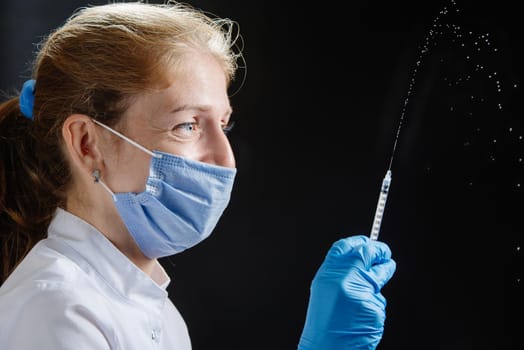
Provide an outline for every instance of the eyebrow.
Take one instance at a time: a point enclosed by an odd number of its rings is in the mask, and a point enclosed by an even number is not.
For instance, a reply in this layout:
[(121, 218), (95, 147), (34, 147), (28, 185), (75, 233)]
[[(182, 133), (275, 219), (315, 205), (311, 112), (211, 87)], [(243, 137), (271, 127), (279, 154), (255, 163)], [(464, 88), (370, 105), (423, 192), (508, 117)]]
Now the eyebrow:
[[(196, 110), (204, 112), (208, 111), (213, 108), (212, 107), (208, 105), (190, 105), (186, 104), (172, 110), (171, 113), (177, 113), (183, 111), (192, 110)], [(229, 108), (226, 114), (229, 115), (233, 113), (233, 109), (230, 105)]]

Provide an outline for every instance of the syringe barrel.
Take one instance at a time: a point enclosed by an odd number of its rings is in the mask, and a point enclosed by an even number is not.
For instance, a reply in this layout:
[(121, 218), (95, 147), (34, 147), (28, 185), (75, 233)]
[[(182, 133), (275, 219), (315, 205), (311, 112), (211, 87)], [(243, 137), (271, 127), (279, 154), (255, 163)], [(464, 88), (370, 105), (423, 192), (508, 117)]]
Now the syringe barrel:
[(391, 170), (388, 170), (383, 180), (381, 189), (381, 193), (386, 193), (386, 195), (389, 191), (389, 189), (391, 181)]
[(377, 240), (379, 233), (384, 211), (387, 198), (389, 191), (391, 180), (391, 170), (388, 170), (382, 182), (381, 190), (379, 195), (379, 199), (377, 205), (372, 228), (370, 236), (370, 239)]

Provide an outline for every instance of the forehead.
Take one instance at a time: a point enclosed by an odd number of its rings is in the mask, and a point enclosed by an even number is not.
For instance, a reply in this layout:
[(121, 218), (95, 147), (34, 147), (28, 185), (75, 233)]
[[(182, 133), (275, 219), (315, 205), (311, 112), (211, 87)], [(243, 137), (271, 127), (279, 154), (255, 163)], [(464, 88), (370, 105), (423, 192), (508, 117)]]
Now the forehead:
[(204, 106), (208, 109), (215, 109), (219, 111), (230, 109), (229, 98), (227, 94), (227, 90), (228, 84), (225, 72), (222, 67), (216, 59), (210, 55), (199, 53), (193, 53), (185, 58), (177, 65), (167, 70), (166, 75), (170, 85), (165, 88), (137, 96), (129, 108), (126, 114), (139, 114), (151, 116), (168, 113), (180, 108), (182, 106)]

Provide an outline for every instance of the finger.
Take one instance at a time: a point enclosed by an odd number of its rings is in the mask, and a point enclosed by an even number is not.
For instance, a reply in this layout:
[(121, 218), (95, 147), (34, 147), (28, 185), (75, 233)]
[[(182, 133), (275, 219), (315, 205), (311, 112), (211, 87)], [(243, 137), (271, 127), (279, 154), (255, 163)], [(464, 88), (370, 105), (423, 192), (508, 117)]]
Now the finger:
[(344, 255), (353, 250), (354, 248), (366, 243), (369, 241), (369, 237), (362, 235), (357, 235), (353, 236), (350, 236), (339, 240), (334, 243), (331, 247), (326, 256), (337, 256)]
[(378, 293), (383, 287), (391, 278), (396, 270), (396, 263), (392, 258), (382, 263), (374, 265), (368, 272), (367, 275), (370, 279), (370, 281), (373, 285), (375, 289), (375, 293)]
[(378, 241), (369, 240), (366, 244), (362, 246), (359, 250), (366, 270), (369, 270), (373, 265), (381, 263), (391, 259), (392, 254), (389, 246), (385, 243)]

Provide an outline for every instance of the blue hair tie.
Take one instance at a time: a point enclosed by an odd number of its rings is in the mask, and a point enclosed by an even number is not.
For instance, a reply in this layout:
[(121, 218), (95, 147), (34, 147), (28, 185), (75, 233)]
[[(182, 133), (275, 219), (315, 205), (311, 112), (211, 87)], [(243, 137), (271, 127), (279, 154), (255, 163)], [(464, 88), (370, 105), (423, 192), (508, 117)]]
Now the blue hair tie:
[(35, 85), (36, 81), (33, 79), (26, 81), (23, 85), (23, 87), (20, 95), (19, 100), (20, 109), (23, 115), (28, 119), (33, 120), (34, 98), (35, 98), (34, 93)]

